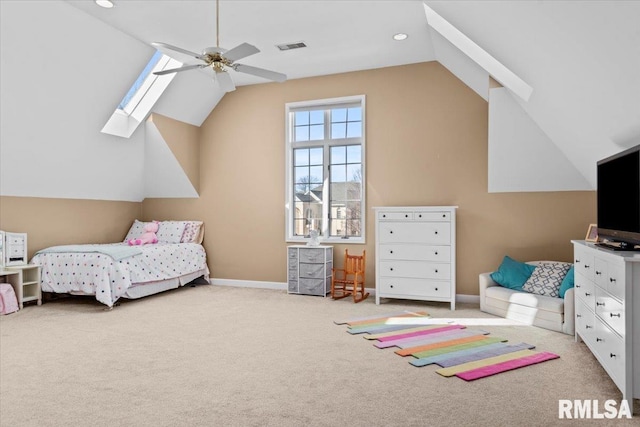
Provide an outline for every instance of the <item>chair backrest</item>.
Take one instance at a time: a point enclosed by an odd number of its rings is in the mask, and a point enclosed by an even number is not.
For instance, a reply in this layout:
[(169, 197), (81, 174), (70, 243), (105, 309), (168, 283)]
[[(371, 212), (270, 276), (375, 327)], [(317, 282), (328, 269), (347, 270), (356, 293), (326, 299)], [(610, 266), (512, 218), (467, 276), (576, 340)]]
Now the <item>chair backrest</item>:
[(348, 249), (345, 249), (345, 254), (344, 269), (346, 273), (353, 273), (357, 272), (360, 273), (364, 273), (365, 269), (366, 255), (366, 251), (363, 251), (362, 255), (359, 256), (355, 255), (348, 255)]

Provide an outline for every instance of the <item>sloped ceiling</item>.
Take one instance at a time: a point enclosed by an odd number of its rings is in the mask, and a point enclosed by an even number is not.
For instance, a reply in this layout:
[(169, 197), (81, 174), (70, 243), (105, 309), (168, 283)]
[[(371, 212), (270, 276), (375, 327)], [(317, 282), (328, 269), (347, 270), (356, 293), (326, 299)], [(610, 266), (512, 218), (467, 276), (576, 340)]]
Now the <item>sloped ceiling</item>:
[[(81, 155), (92, 145), (100, 146), (102, 167), (112, 171), (126, 152), (125, 164), (136, 164), (135, 155), (143, 152), (139, 130), (131, 142), (98, 134), (99, 130), (153, 52), (149, 42), (162, 41), (196, 51), (215, 44), (215, 2), (210, 0), (180, 1), (114, 0), (114, 9), (101, 9), (90, 0), (0, 1), (2, 57), (0, 76), (2, 84), (2, 178), (0, 194), (36, 195), (37, 183), (8, 159), (27, 154), (45, 171), (67, 170), (61, 182), (71, 177), (74, 163), (81, 171), (91, 166), (92, 157)], [(529, 101), (516, 100), (545, 135), (595, 190), (595, 161), (640, 142), (640, 1), (540, 1), (425, 1), (428, 6), (534, 88)], [(426, 20), (422, 1), (385, 1), (367, 0), (345, 1), (249, 1), (221, 0), (220, 5), (220, 45), (229, 49), (243, 42), (255, 44), (262, 52), (241, 61), (247, 64), (287, 73), (289, 79), (436, 60), (431, 32)], [(153, 111), (198, 127), (223, 96), (199, 70), (179, 74)], [(136, 200), (138, 191), (125, 194), (104, 184), (105, 194), (93, 192), (95, 198)], [(274, 45), (302, 40), (309, 48), (280, 52)], [(265, 83), (260, 79), (235, 72), (236, 86)], [(108, 175), (111, 179), (137, 181), (142, 171)], [(61, 186), (57, 196), (72, 197), (92, 189), (70, 190)], [(404, 43), (392, 40), (391, 36), (400, 31), (410, 36)], [(467, 61), (459, 60), (457, 73), (464, 74)], [(48, 165), (49, 159), (57, 159), (58, 166)], [(12, 190), (6, 193), (8, 179)]]

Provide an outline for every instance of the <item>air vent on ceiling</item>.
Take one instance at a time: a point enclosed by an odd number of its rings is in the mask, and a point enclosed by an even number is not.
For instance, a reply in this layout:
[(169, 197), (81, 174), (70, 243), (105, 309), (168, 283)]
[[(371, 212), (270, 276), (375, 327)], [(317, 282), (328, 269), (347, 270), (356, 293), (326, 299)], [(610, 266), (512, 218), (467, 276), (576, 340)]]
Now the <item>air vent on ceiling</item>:
[(277, 45), (275, 46), (282, 51), (284, 51), (302, 48), (307, 47), (307, 45), (303, 42), (296, 42), (298, 43), (293, 43)]

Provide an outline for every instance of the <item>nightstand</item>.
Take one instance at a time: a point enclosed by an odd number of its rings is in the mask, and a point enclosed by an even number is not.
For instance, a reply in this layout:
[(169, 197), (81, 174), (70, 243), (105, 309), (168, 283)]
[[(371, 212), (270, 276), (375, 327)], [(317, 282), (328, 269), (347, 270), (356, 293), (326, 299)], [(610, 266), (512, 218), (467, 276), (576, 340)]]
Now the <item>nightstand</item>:
[(7, 282), (11, 284), (14, 289), (20, 310), (22, 309), (25, 302), (36, 301), (38, 306), (42, 304), (42, 296), (40, 278), (41, 280), (41, 266), (33, 264), (5, 267), (4, 271), (0, 272), (0, 276), (7, 276)]

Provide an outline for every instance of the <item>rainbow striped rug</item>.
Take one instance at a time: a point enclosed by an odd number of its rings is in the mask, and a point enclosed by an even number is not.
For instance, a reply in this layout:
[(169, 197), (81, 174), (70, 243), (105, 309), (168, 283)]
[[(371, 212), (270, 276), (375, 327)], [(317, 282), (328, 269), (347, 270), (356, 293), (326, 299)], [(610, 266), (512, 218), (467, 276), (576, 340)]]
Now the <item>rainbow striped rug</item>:
[(390, 314), (356, 318), (333, 322), (339, 325), (347, 325), (347, 332), (354, 335), (360, 335), (369, 340), (375, 341), (374, 346), (380, 349), (392, 348), (397, 355), (405, 357), (411, 356), (410, 364), (417, 367), (437, 365), (441, 368), (435, 371), (445, 377), (455, 376), (470, 381), (508, 371), (559, 358), (557, 354), (544, 351), (534, 351), (535, 346), (527, 343), (508, 343), (506, 339), (490, 336), (489, 332), (479, 329), (474, 329), (447, 321), (430, 318), (429, 313), (404, 311)]

